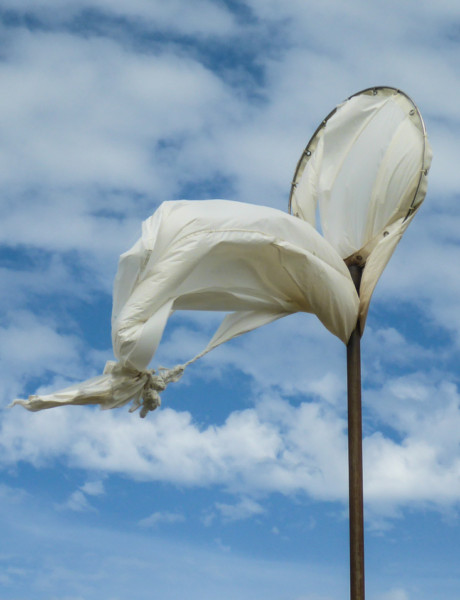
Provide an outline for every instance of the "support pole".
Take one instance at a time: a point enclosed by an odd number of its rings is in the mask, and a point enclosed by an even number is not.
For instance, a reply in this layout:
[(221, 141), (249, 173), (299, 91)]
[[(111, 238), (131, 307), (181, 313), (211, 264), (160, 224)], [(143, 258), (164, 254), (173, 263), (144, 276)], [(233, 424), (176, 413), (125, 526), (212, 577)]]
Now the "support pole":
[[(349, 509), (350, 563), (350, 600), (365, 600), (364, 555), (363, 485), (362, 450), (362, 424), (360, 335), (359, 323), (350, 338), (347, 347), (347, 377), (348, 399), (348, 452), (349, 474)], [(350, 265), (349, 270), (358, 292), (360, 285), (362, 270), (362, 266)]]

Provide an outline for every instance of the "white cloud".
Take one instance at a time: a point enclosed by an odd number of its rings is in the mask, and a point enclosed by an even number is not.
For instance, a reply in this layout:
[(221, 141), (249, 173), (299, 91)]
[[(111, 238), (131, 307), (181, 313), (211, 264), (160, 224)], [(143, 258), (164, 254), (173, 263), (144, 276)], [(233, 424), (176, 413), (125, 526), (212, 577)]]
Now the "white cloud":
[(1, 337), (2, 341), (0, 355), (3, 360), (7, 360), (11, 363), (25, 362), (31, 364), (38, 360), (43, 364), (48, 364), (59, 357), (63, 360), (70, 362), (76, 358), (76, 347), (80, 342), (76, 336), (60, 336), (55, 329), (46, 322), (42, 323), (30, 313), (14, 314), (12, 323), (1, 330)]
[(90, 480), (69, 495), (68, 499), (64, 502), (60, 503), (58, 502), (54, 505), (57, 510), (68, 510), (78, 512), (87, 512), (89, 511), (96, 512), (97, 509), (91, 504), (89, 497), (96, 497), (105, 494), (104, 486), (102, 480)]
[(56, 410), (33, 414), (26, 413), (20, 409), (13, 409), (5, 414), (2, 433), (3, 459), (6, 464), (23, 459), (38, 465), (65, 455), (72, 465), (88, 469), (96, 469), (100, 472), (117, 472), (148, 480), (154, 479), (186, 485), (201, 485), (220, 484), (234, 490), (279, 491), (286, 493), (294, 493), (303, 489), (319, 497), (342, 498), (346, 485), (344, 465), (344, 423), (314, 404), (306, 404), (295, 408), (277, 400), (264, 402), (258, 410), (251, 409), (231, 414), (221, 427), (212, 426), (202, 429), (192, 422), (191, 415), (164, 408), (153, 420), (140, 421), (127, 414), (89, 410), (82, 411), (75, 407), (70, 410)]
[(241, 499), (238, 503), (234, 504), (216, 503), (215, 506), (220, 513), (224, 520), (229, 522), (247, 519), (259, 515), (263, 514), (265, 510), (262, 505), (250, 498), (245, 497)]
[[(186, 374), (190, 377), (198, 376), (207, 379), (226, 377), (226, 369), (233, 367), (250, 377), (258, 391), (279, 388), (286, 395), (304, 394), (322, 398), (336, 405), (342, 400), (345, 389), (345, 347), (321, 325), (317, 318), (309, 314), (296, 314), (279, 320), (230, 342), (214, 351), (193, 365)], [(189, 359), (203, 349), (218, 326), (222, 316), (209, 315), (206, 319), (198, 313), (196, 317), (188, 313), (181, 323), (171, 334), (167, 332), (155, 359), (155, 363), (169, 366)], [(324, 360), (323, 355), (328, 355), (328, 361)], [(317, 350), (318, 346), (323, 350), (320, 354)]]
[[(36, 392), (45, 394), (57, 388), (61, 389), (79, 380), (87, 379), (101, 373), (106, 361), (113, 358), (111, 351), (93, 350), (82, 340), (78, 326), (70, 316), (67, 320), (61, 315), (55, 315), (45, 306), (42, 313), (33, 314), (30, 310), (11, 310), (4, 315), (5, 326), (0, 326), (0, 375), (2, 382), (0, 393), (0, 406), (6, 407), (14, 400)], [(106, 342), (110, 343), (109, 336)]]
[(392, 428), (402, 440), (396, 441), (377, 432), (365, 439), (365, 471), (367, 483), (365, 489), (370, 502), (392, 505), (397, 496), (402, 505), (410, 502), (441, 507), (458, 506), (460, 490), (458, 475), (460, 468), (460, 461), (457, 451), (460, 440), (460, 422), (459, 395), (455, 385), (445, 380), (432, 384), (433, 375), (418, 373), (389, 380), (379, 392), (369, 391), (367, 397), (374, 411), (378, 413), (380, 422)]
[[(114, 39), (57, 32), (16, 30), (14, 37), (10, 37), (0, 75), (10, 93), (0, 101), (1, 112), (5, 115), (2, 130), (4, 187), (11, 206), (0, 228), (0, 238), (8, 244), (25, 243), (61, 250), (76, 248), (87, 255), (87, 268), (93, 270), (95, 260), (112, 261), (108, 277), (101, 266), (97, 273), (109, 290), (117, 255), (131, 243), (141, 216), (146, 217), (161, 200), (175, 196), (186, 181), (209, 180), (218, 172), (232, 179), (237, 198), (286, 207), (290, 179), (299, 154), (319, 121), (345, 96), (375, 82), (376, 75), (397, 86), (407, 82), (408, 90), (434, 120), (428, 126), (442, 159), (435, 161), (429, 187), (454, 192), (459, 186), (454, 152), (447, 152), (446, 135), (455, 140), (451, 119), (456, 119), (456, 90), (436, 96), (434, 90), (455, 86), (453, 55), (442, 61), (419, 44), (395, 60), (392, 44), (383, 45), (370, 62), (369, 53), (356, 53), (357, 44), (367, 44), (375, 14), (392, 25), (385, 30), (407, 40), (407, 25), (401, 13), (435, 31), (440, 19), (422, 19), (419, 10), (401, 7), (393, 12), (358, 2), (344, 11), (339, 2), (310, 8), (293, 1), (276, 8), (270, 3), (253, 2), (248, 4), (259, 18), (259, 35), (268, 35), (265, 24), (289, 17), (289, 43), (277, 44), (256, 62), (264, 76), (257, 88), (265, 100), (252, 103), (242, 99), (240, 90), (222, 82), (222, 74), (200, 64), (197, 52), (186, 53), (179, 45), (164, 44), (156, 53), (138, 52)], [(187, 3), (134, 3), (129, 6), (91, 1), (92, 8), (153, 15), (160, 25), (167, 22), (176, 30), (193, 23)], [(343, 24), (343, 18), (353, 19), (354, 44), (345, 43), (342, 35), (332, 35), (322, 44), (313, 43), (319, 20)], [(209, 20), (198, 19), (210, 28), (223, 15), (223, 22), (231, 22), (228, 9), (203, 2)], [(131, 213), (136, 205), (136, 218), (127, 222), (93, 215), (94, 210), (119, 210), (121, 216)], [(117, 200), (107, 190), (129, 189), (144, 198), (133, 201), (127, 194)], [(34, 186), (33, 198), (20, 202), (18, 188)], [(418, 73), (422, 70), (431, 82), (435, 76), (440, 84), (420, 87)], [(74, 2), (65, 8), (68, 14), (90, 4)], [(35, 5), (58, 11), (58, 5), (52, 0)], [(16, 9), (32, 10), (32, 2), (14, 3)], [(369, 62), (369, 79), (362, 74)], [(411, 73), (418, 75), (411, 87)], [(174, 18), (179, 9), (183, 18)], [(404, 43), (415, 44), (411, 37)]]
[(27, 590), (33, 589), (39, 598), (81, 598), (95, 600), (101, 597), (127, 599), (133, 597), (143, 600), (150, 598), (153, 588), (159, 597), (169, 600), (183, 596), (185, 589), (190, 600), (211, 600), (217, 597), (227, 600), (238, 598), (248, 600), (262, 593), (265, 598), (297, 598), (305, 588), (313, 591), (324, 589), (324, 582), (328, 581), (328, 591), (334, 599), (340, 598), (343, 585), (340, 575), (342, 568), (332, 564), (324, 566), (293, 560), (267, 560), (229, 550), (225, 540), (215, 543), (172, 541), (146, 528), (113, 527), (109, 529), (101, 525), (85, 523), (84, 516), (63, 512), (58, 513), (38, 500), (32, 503), (29, 496), (21, 500), (15, 495), (6, 500), (0, 491), (2, 530), (8, 536), (8, 554), (0, 556), (0, 570), (10, 576), (9, 583), (23, 586), (27, 598)]
[(400, 588), (395, 588), (383, 594), (378, 596), (377, 600), (409, 600), (409, 596), (408, 594), (404, 589)]
[[(231, 13), (223, 6), (219, 6), (208, 0), (197, 0), (193, 6), (182, 0), (169, 0), (167, 4), (157, 0), (133, 0), (128, 4), (118, 0), (71, 0), (66, 2), (64, 6), (59, 0), (5, 0), (3, 7), (19, 12), (33, 13), (51, 23), (71, 22), (73, 18), (88, 10), (99, 11), (107, 17), (119, 17), (127, 19), (132, 19), (134, 24), (154, 26), (157, 30), (178, 32), (184, 35), (209, 36), (214, 37), (234, 34), (236, 24)], [(206, 18), (201, 18), (205, 12)]]
[(143, 519), (138, 522), (141, 527), (154, 527), (160, 524), (171, 524), (183, 522), (185, 521), (185, 517), (183, 514), (174, 512), (164, 511), (163, 512), (157, 511), (148, 517)]
[[(98, 373), (106, 357), (85, 342), (73, 309), (93, 319), (92, 302), (111, 291), (118, 256), (138, 238), (141, 219), (150, 215), (162, 199), (208, 195), (215, 187), (237, 199), (285, 208), (295, 163), (316, 126), (340, 100), (375, 83), (401, 86), (421, 107), (435, 153), (427, 199), (377, 286), (363, 342), (366, 524), (381, 529), (410, 509), (458, 510), (460, 498), (458, 456), (460, 419), (455, 341), (460, 341), (458, 254), (458, 96), (458, 3), (447, 0), (374, 3), (327, 0), (314, 4), (298, 0), (252, 0), (242, 3), (134, 0), (3, 0), (2, 10), (36, 16), (13, 28), (3, 24), (0, 78), (5, 93), (0, 99), (0, 178), (2, 211), (0, 242), (28, 259), (29, 268), (8, 262), (0, 273), (4, 316), (0, 330), (0, 372), (4, 405), (35, 384), (49, 390)], [(209, 549), (169, 543), (158, 534), (185, 518), (180, 510), (156, 511), (145, 520), (158, 529), (138, 528), (136, 535), (106, 529), (82, 526), (86, 512), (104, 500), (103, 476), (115, 473), (132, 480), (161, 481), (185, 489), (192, 486), (222, 489), (235, 500), (206, 502), (214, 511), (203, 516), (208, 525), (220, 526), (217, 515), (231, 519), (262, 515), (266, 494), (346, 503), (345, 350), (309, 316), (297, 315), (240, 338), (189, 369), (182, 382), (168, 391), (172, 408), (193, 387), (245, 376), (246, 410), (221, 409), (218, 424), (198, 423), (191, 413), (164, 408), (144, 421), (123, 411), (110, 413), (76, 406), (33, 415), (19, 408), (1, 412), (0, 461), (8, 471), (22, 473), (21, 461), (35, 467), (81, 469), (95, 475), (62, 500), (69, 510), (53, 514), (26, 493), (0, 488), (4, 532), (15, 526), (0, 575), (6, 586), (21, 581), (60, 600), (147, 597), (152, 589), (163, 599), (184, 596), (203, 599), (203, 579), (208, 598), (284, 597), (293, 600), (335, 600), (347, 592), (344, 568), (312, 566), (235, 556), (224, 535)], [(201, 350), (217, 319), (199, 314), (184, 318), (176, 332), (170, 332), (157, 360), (169, 366)], [(380, 600), (432, 599), (435, 575), (407, 570), (402, 556), (402, 580), (383, 574), (373, 593)], [(52, 312), (57, 303), (69, 313), (65, 325)], [(79, 17), (85, 9), (91, 13), (97, 27)], [(202, 403), (220, 401), (210, 395)], [(74, 519), (80, 526), (64, 525)]]
[[(7, 140), (14, 141), (26, 126), (29, 144), (17, 148), (26, 172), (18, 174), (27, 180), (36, 172), (42, 182), (45, 178), (54, 186), (60, 182), (126, 185), (165, 197), (174, 192), (174, 181), (189, 176), (207, 178), (216, 169), (234, 178), (239, 197), (257, 202), (284, 204), (297, 157), (319, 121), (339, 101), (360, 88), (382, 82), (409, 87), (408, 91), (427, 108), (428, 116), (443, 114), (456, 119), (455, 91), (439, 95), (434, 91), (454, 86), (455, 56), (443, 56), (443, 62), (420, 42), (420, 25), (434, 35), (444, 23), (402, 6), (392, 11), (357, 1), (345, 9), (337, 2), (312, 7), (290, 1), (281, 6), (251, 1), (249, 5), (258, 17), (259, 35), (272, 37), (266, 23), (276, 23), (280, 28), (283, 19), (289, 18), (289, 38), (282, 37), (264, 56), (257, 56), (257, 65), (265, 76), (257, 88), (265, 101), (252, 104), (241, 101), (240, 91), (223, 84), (220, 78), (175, 46), (165, 44), (157, 55), (136, 53), (109, 39), (56, 33), (20, 33), (10, 50), (17, 76), (6, 66), (4, 72), (12, 92), (2, 108), (12, 128)], [(141, 15), (146, 7), (160, 24), (166, 14), (175, 15), (180, 6), (182, 19), (171, 18), (171, 27), (179, 31), (186, 23), (193, 23), (187, 3), (173, 2), (167, 6), (136, 1), (129, 10)], [(204, 2), (209, 20), (197, 19), (212, 25), (215, 12), (231, 20), (228, 10)], [(344, 19), (350, 21), (353, 44), (336, 33), (343, 29)], [(327, 39), (317, 39), (318, 23), (327, 22), (331, 32)], [(370, 35), (380, 50), (371, 57), (359, 47), (368, 46)], [(156, 141), (174, 141), (168, 152), (153, 151)], [(430, 82), (435, 77), (438, 85), (420, 86), (418, 74), (422, 68)], [(392, 37), (409, 48), (396, 58)], [(103, 6), (108, 10), (119, 10), (118, 4), (92, 3), (92, 7)], [(182, 167), (173, 172), (167, 156)], [(414, 35), (407, 37), (407, 21), (412, 25)], [(376, 22), (383, 24), (380, 36), (376, 38)], [(435, 119), (432, 126), (433, 134), (439, 129)], [(454, 190), (458, 179), (453, 179), (449, 189)], [(10, 143), (8, 156), (13, 156)]]
[(3, 405), (7, 404), (23, 392), (24, 387), (31, 378), (43, 377), (45, 373), (53, 373), (68, 377), (81, 377), (85, 372), (80, 354), (84, 345), (79, 337), (73, 333), (61, 333), (58, 325), (51, 316), (40, 318), (27, 311), (19, 311), (8, 314), (9, 319), (8, 324), (0, 328), (0, 351), (1, 365), (0, 369), (3, 385), (0, 399)]
[(296, 598), (296, 600), (332, 600), (332, 597), (328, 595), (329, 596), (327, 596), (320, 594), (311, 594), (303, 595), (302, 593), (302, 595)]
[(105, 494), (104, 483), (100, 480), (91, 480), (93, 481), (88, 481), (81, 487), (81, 491), (88, 495), (93, 496), (97, 496)]
[(77, 490), (71, 494), (65, 503), (61, 504), (55, 504), (55, 507), (59, 510), (70, 510), (78, 512), (89, 511), (95, 510), (94, 509), (89, 502), (85, 494), (81, 490)]
[[(231, 493), (244, 496), (236, 505), (220, 503), (217, 508), (225, 519), (235, 519), (260, 513), (263, 507), (246, 495), (278, 492), (289, 496), (304, 493), (315, 499), (337, 501), (345, 500), (347, 487), (346, 446), (346, 421), (328, 401), (303, 403), (295, 407), (272, 395), (267, 395), (253, 408), (230, 413), (223, 425), (203, 427), (193, 421), (189, 413), (163, 408), (150, 419), (142, 421), (124, 412), (108, 412), (70, 407), (31, 415), (18, 407), (4, 414), (1, 439), (3, 464), (10, 465), (22, 460), (37, 465), (51, 464), (56, 460), (65, 459), (69, 465), (104, 473), (119, 473), (136, 479), (162, 481), (184, 486), (221, 486)], [(383, 427), (390, 427), (396, 432), (394, 437), (372, 429), (364, 439), (365, 495), (369, 518), (377, 523), (379, 516), (395, 517), (399, 508), (416, 504), (442, 511), (457, 506), (460, 500), (458, 445), (460, 426), (459, 396), (455, 386), (441, 380), (437, 386), (429, 385), (423, 375), (389, 380), (381, 390), (368, 390), (365, 397)], [(82, 487), (79, 491), (89, 494), (90, 487)], [(159, 514), (151, 518), (155, 521), (161, 518)]]
[(159, 55), (134, 53), (107, 39), (93, 38), (87, 39), (64, 33), (30, 33), (23, 30), (16, 33), (9, 46), (9, 59), (0, 67), (0, 77), (11, 92), (0, 100), (0, 108), (3, 115), (0, 155), (4, 185), (47, 185), (54, 188), (58, 186), (87, 185), (123, 187), (150, 193), (172, 189), (168, 181), (172, 176), (171, 165), (155, 158), (157, 143), (203, 133), (219, 103), (226, 105), (229, 99), (223, 85), (216, 76), (193, 59), (167, 48)]
[[(427, 200), (376, 290), (373, 306), (397, 307), (402, 301), (418, 308), (430, 334), (435, 323), (459, 336), (458, 298), (457, 193), (459, 186), (455, 140), (458, 128), (457, 48), (452, 44), (432, 46), (459, 13), (454, 3), (391, 3), (380, 6), (359, 1), (347, 5), (333, 0), (310, 6), (300, 0), (280, 2), (250, 0), (254, 21), (239, 25), (222, 3), (201, 2), (198, 9), (185, 2), (69, 2), (64, 9), (57, 0), (6, 0), (4, 8), (38, 13), (53, 24), (54, 30), (5, 29), (0, 77), (7, 92), (0, 99), (0, 178), (5, 214), (0, 223), (0, 241), (13, 247), (51, 252), (53, 258), (22, 273), (11, 268), (2, 274), (10, 322), (1, 328), (3, 394), (10, 401), (31, 377), (40, 378), (52, 367), (59, 376), (86, 377), (98, 362), (69, 326), (64, 332), (52, 318), (38, 319), (22, 309), (34, 294), (45, 307), (48, 293), (53, 296), (63, 289), (81, 301), (90, 299), (93, 291), (109, 291), (119, 254), (137, 238), (141, 218), (151, 213), (159, 201), (177, 195), (187, 183), (209, 182), (218, 174), (230, 180), (237, 198), (285, 207), (294, 165), (317, 124), (344, 97), (374, 83), (401, 86), (421, 106), (435, 151)], [(71, 409), (29, 416), (18, 408), (3, 415), (3, 460), (12, 464), (22, 459), (38, 466), (65, 458), (70, 465), (185, 485), (221, 485), (236, 493), (304, 492), (321, 500), (346, 498), (344, 349), (308, 317), (302, 315), (274, 324), (219, 350), (191, 371), (190, 377), (221, 377), (234, 368), (250, 377), (256, 393), (267, 396), (253, 408), (230, 414), (223, 425), (203, 427), (188, 414), (165, 409), (143, 424), (128, 415)], [(381, 513), (413, 501), (451, 505), (458, 503), (458, 402), (449, 373), (437, 377), (435, 386), (417, 376), (396, 380), (387, 375), (388, 368), (414, 369), (416, 361), (440, 360), (438, 354), (378, 319), (363, 340), (372, 356), (364, 401), (372, 404), (375, 428), (390, 427), (393, 434), (366, 432), (367, 498)], [(178, 35), (219, 36), (223, 53), (226, 43), (251, 45), (246, 36), (250, 28), (267, 50), (254, 58), (260, 78), (252, 77), (244, 60), (219, 71), (201, 63), (197, 45), (182, 46), (178, 39), (142, 49), (118, 37), (114, 23), (100, 34), (68, 33), (63, 25), (86, 6), (142, 23), (153, 32), (157, 27)], [(195, 353), (209, 327), (198, 318), (172, 335), (161, 352), (172, 364)], [(80, 274), (85, 267), (87, 276), (79, 282), (62, 254), (75, 252)], [(273, 395), (273, 389), (290, 398), (305, 393), (312, 401), (293, 406)], [(74, 499), (83, 501), (91, 488), (82, 487)], [(443, 350), (446, 356), (453, 351), (448, 343)], [(250, 80), (250, 90), (240, 84)]]
[(32, 304), (35, 300), (45, 298), (50, 295), (67, 295), (72, 298), (89, 302), (94, 289), (91, 284), (92, 278), (85, 275), (77, 280), (74, 274), (76, 265), (72, 264), (61, 255), (55, 254), (37, 257), (28, 265), (20, 265), (4, 260), (5, 266), (0, 267), (0, 282), (2, 289), (2, 294), (0, 300), (3, 311), (12, 314), (20, 307)]
[[(401, 303), (410, 303), (421, 313), (424, 329), (430, 332), (435, 341), (440, 334), (451, 333), (459, 341), (460, 324), (458, 308), (460, 293), (460, 280), (457, 276), (458, 264), (460, 259), (457, 238), (459, 221), (454, 198), (443, 202), (437, 207), (434, 199), (430, 197), (422, 208), (418, 219), (408, 231), (406, 236), (388, 266), (376, 291), (375, 300), (387, 306), (397, 315), (398, 307)], [(446, 345), (444, 351), (449, 352), (453, 349)]]

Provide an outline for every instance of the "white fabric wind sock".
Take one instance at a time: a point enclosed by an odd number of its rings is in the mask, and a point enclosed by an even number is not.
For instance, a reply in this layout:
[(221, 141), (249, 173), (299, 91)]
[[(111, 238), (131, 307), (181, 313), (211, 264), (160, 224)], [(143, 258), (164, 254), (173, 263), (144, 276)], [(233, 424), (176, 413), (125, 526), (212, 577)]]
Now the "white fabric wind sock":
[(426, 195), (427, 177), (432, 155), (421, 115), (412, 100), (402, 92), (393, 88), (381, 87), (368, 89), (353, 96), (336, 108), (321, 124), (307, 146), (298, 164), (291, 192), (290, 207), (294, 215), (316, 226), (316, 213), (318, 209), (320, 226), (324, 236), (348, 265), (357, 264), (364, 267), (360, 289), (360, 327), (363, 332), (373, 290), (403, 234)]
[[(210, 350), (234, 337), (286, 315), (301, 311), (315, 313), (328, 329), (346, 343), (355, 326), (358, 314), (359, 299), (345, 263), (311, 225), (285, 213), (271, 208), (221, 200), (165, 202), (143, 225), (142, 236), (132, 249), (121, 256), (114, 288), (112, 326), (113, 349), (119, 363), (108, 363), (103, 375), (47, 396), (31, 396), (28, 401), (16, 401), (30, 410), (38, 410), (64, 404), (100, 403), (103, 408), (113, 408), (134, 400), (133, 408), (143, 405), (141, 416), (160, 405), (159, 393), (172, 381), (177, 381), (186, 366)], [(168, 318), (173, 311), (180, 309), (230, 311), (204, 351), (184, 365), (154, 373), (147, 368), (159, 344)]]
[[(160, 394), (168, 384), (178, 380), (187, 366), (222, 343), (286, 315), (298, 312), (314, 313), (329, 330), (346, 344), (358, 321), (363, 329), (373, 290), (394, 249), (425, 195), (430, 153), (422, 120), (413, 103), (403, 94), (390, 88), (376, 88), (356, 95), (338, 107), (316, 132), (299, 161), (294, 180), (290, 203), (295, 216), (267, 207), (223, 200), (166, 202), (143, 224), (142, 236), (132, 249), (121, 256), (113, 294), (112, 339), (116, 362), (108, 362), (103, 375), (46, 396), (35, 396), (13, 402), (34, 411), (66, 404), (100, 404), (102, 408), (114, 408), (133, 401), (131, 411), (141, 407), (141, 417), (161, 405)], [(149, 365), (159, 345), (168, 318), (175, 310), (209, 310), (229, 312), (205, 349), (187, 362), (170, 369), (148, 370)], [(359, 297), (348, 270), (349, 264), (358, 264), (364, 267)], [(317, 205), (320, 211), (323, 236), (314, 228)]]

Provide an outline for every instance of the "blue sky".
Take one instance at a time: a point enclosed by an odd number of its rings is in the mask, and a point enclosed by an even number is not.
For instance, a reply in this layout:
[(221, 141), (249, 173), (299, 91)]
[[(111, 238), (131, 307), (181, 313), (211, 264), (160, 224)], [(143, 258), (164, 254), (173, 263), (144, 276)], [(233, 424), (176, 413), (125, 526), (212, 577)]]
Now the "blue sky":
[[(367, 600), (458, 600), (460, 593), (460, 403), (458, 363), (460, 339), (459, 91), (460, 8), (453, 0), (360, 1), (187, 0), (2, 0), (0, 7), (0, 185), (1, 189), (0, 250), (1, 306), (0, 337), (1, 412), (0, 457), (0, 600), (64, 600), (191, 599), (337, 600), (348, 595), (345, 348), (310, 315), (293, 315), (226, 344), (189, 368), (181, 381), (165, 391), (162, 408), (143, 420), (123, 409), (115, 411), (71, 407), (36, 413), (6, 408), (12, 399), (59, 388), (100, 373), (112, 354), (110, 339), (111, 290), (119, 256), (139, 237), (141, 224), (164, 200), (225, 198), (286, 209), (296, 161), (319, 122), (343, 99), (364, 88), (382, 84), (400, 88), (412, 97), (423, 114), (434, 153), (427, 198), (389, 264), (375, 292), (363, 341), (364, 462), (365, 476)], [(169, 366), (190, 358), (203, 347), (221, 316), (190, 312), (173, 317), (155, 361)]]

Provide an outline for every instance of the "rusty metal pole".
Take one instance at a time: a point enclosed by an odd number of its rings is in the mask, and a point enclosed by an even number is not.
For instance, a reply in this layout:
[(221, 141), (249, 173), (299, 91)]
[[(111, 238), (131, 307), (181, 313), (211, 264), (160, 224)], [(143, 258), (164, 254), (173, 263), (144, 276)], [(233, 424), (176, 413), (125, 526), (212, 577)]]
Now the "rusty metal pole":
[[(364, 555), (363, 485), (362, 448), (362, 417), (361, 394), (361, 374), (360, 333), (358, 324), (351, 336), (347, 345), (347, 378), (348, 400), (348, 452), (349, 474), (349, 525), (350, 547), (350, 600), (365, 600)], [(359, 290), (362, 272), (362, 267), (357, 265), (350, 265), (349, 270), (359, 295)]]

